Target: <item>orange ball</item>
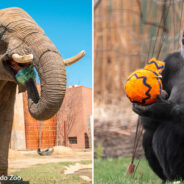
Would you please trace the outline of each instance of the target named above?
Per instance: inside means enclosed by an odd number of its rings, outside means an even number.
[[[157,73],[156,72],[145,69],[139,69],[134,72],[129,76],[125,86],[125,90],[126,94],[130,100],[131,102],[140,104],[141,105],[148,105],[154,103],[157,99],[157,95],[161,95],[162,90],[162,86],[161,75],[160,75]]]
[[[152,58],[152,60],[151,58],[145,66],[144,69],[150,70],[155,72],[161,74],[161,73],[164,69],[165,65],[165,62],[157,60],[155,59],[157,58]]]

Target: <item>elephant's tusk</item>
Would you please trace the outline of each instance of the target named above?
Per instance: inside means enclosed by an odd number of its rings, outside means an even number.
[[[64,60],[64,65],[67,66],[71,65],[78,61],[79,60],[83,57],[85,56],[85,51],[83,50],[75,56]]]
[[[32,54],[21,56],[18,54],[13,54],[12,57],[15,62],[20,63],[28,63],[32,62],[33,58],[33,55]]]

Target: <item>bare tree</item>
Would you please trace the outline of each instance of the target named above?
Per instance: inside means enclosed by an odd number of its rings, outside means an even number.
[[[69,146],[68,138],[70,134],[74,124],[76,121],[76,116],[77,116],[79,112],[78,109],[76,111],[76,105],[77,107],[79,103],[79,99],[77,94],[74,94],[69,92],[66,96],[66,98],[63,104],[61,109],[60,110],[57,115],[59,120],[58,128],[57,133],[58,131],[58,136],[59,140],[63,140],[59,144],[66,146]]]

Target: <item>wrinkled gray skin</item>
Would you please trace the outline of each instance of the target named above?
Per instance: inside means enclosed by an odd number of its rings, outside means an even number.
[[[11,59],[12,54],[16,53],[22,55],[33,54],[34,58],[33,62],[39,74],[41,85],[41,94],[38,103],[34,103],[30,97],[28,102],[29,110],[32,116],[36,119],[41,120],[45,120],[50,118],[57,112],[61,105],[65,94],[66,84],[66,80],[65,69],[64,65],[63,60],[59,52],[54,45],[44,33],[44,32],[36,23],[26,12],[21,9],[17,8],[9,8],[7,9],[0,10],[0,139],[1,137],[0,146],[0,175],[7,175],[8,161],[8,149],[10,140],[13,118],[15,97],[17,82],[14,76],[9,69],[5,67],[7,62]],[[20,87],[25,90],[23,86]]]

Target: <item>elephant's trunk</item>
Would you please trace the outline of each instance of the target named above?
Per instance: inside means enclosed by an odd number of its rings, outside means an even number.
[[[32,37],[29,43],[32,45],[35,53],[36,58],[33,62],[35,65],[39,75],[41,84],[41,94],[38,100],[39,101],[35,101],[32,94],[28,95],[29,97],[28,102],[30,114],[36,119],[41,120],[45,120],[51,118],[59,109],[62,103],[65,94],[66,86],[66,77],[64,64],[63,60],[61,56],[55,47],[52,43],[47,37],[43,35],[42,36],[38,35],[41,37]],[[28,92],[29,94],[29,89]]]

